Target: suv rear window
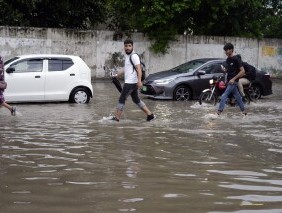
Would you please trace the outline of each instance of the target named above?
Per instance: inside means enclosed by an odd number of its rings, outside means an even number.
[[[63,71],[69,68],[74,64],[72,60],[70,59],[49,59],[48,62],[48,70],[51,71]]]

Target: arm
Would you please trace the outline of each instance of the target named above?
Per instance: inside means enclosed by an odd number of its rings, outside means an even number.
[[[243,66],[241,66],[240,69],[239,73],[229,81],[232,85],[234,83],[236,79],[240,79],[239,78],[244,76],[245,75],[245,71]]]
[[[131,56],[132,62],[131,62],[135,69],[137,73],[137,80],[138,78],[137,85],[138,89],[141,89],[143,85],[141,80],[142,76],[142,70],[141,66],[140,57],[139,58],[138,54],[134,54]]]
[[[135,66],[137,73],[138,82],[137,83],[138,89],[141,89],[143,85],[141,80],[142,72],[141,68],[141,64],[139,64],[135,65]]]

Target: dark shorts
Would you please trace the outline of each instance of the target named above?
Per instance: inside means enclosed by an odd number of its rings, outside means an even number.
[[[137,84],[129,84],[125,83],[122,90],[119,100],[119,103],[124,104],[125,104],[125,102],[128,96],[131,95],[133,102],[136,104],[140,103],[140,99],[138,95],[138,91]]]

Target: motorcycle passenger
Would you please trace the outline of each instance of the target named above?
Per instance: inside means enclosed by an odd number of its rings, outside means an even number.
[[[245,95],[243,86],[245,85],[249,85],[250,84],[250,80],[248,78],[246,74],[244,76],[239,79],[238,84],[238,88],[241,95],[244,101],[245,98]],[[241,56],[241,55],[238,54],[237,56],[242,62],[242,63],[243,67],[244,65],[243,63],[246,63],[242,61]],[[246,73],[246,70],[245,71]]]
[[[233,44],[229,43],[228,43],[224,45],[224,50],[227,57],[226,61],[227,67],[223,67],[223,71],[228,73],[227,74],[227,87],[225,91],[221,97],[221,99],[217,113],[219,115],[223,112],[225,105],[229,95],[232,93],[236,100],[243,114],[246,115],[245,108],[242,98],[237,88],[239,79],[241,77],[245,74],[245,71],[242,65],[242,63],[240,59],[235,55],[234,54],[234,48]]]

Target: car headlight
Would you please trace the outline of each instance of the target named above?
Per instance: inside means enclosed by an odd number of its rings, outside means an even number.
[[[168,78],[170,79],[166,79],[154,80],[154,82],[155,84],[164,85],[169,83],[173,81],[175,78]]]

